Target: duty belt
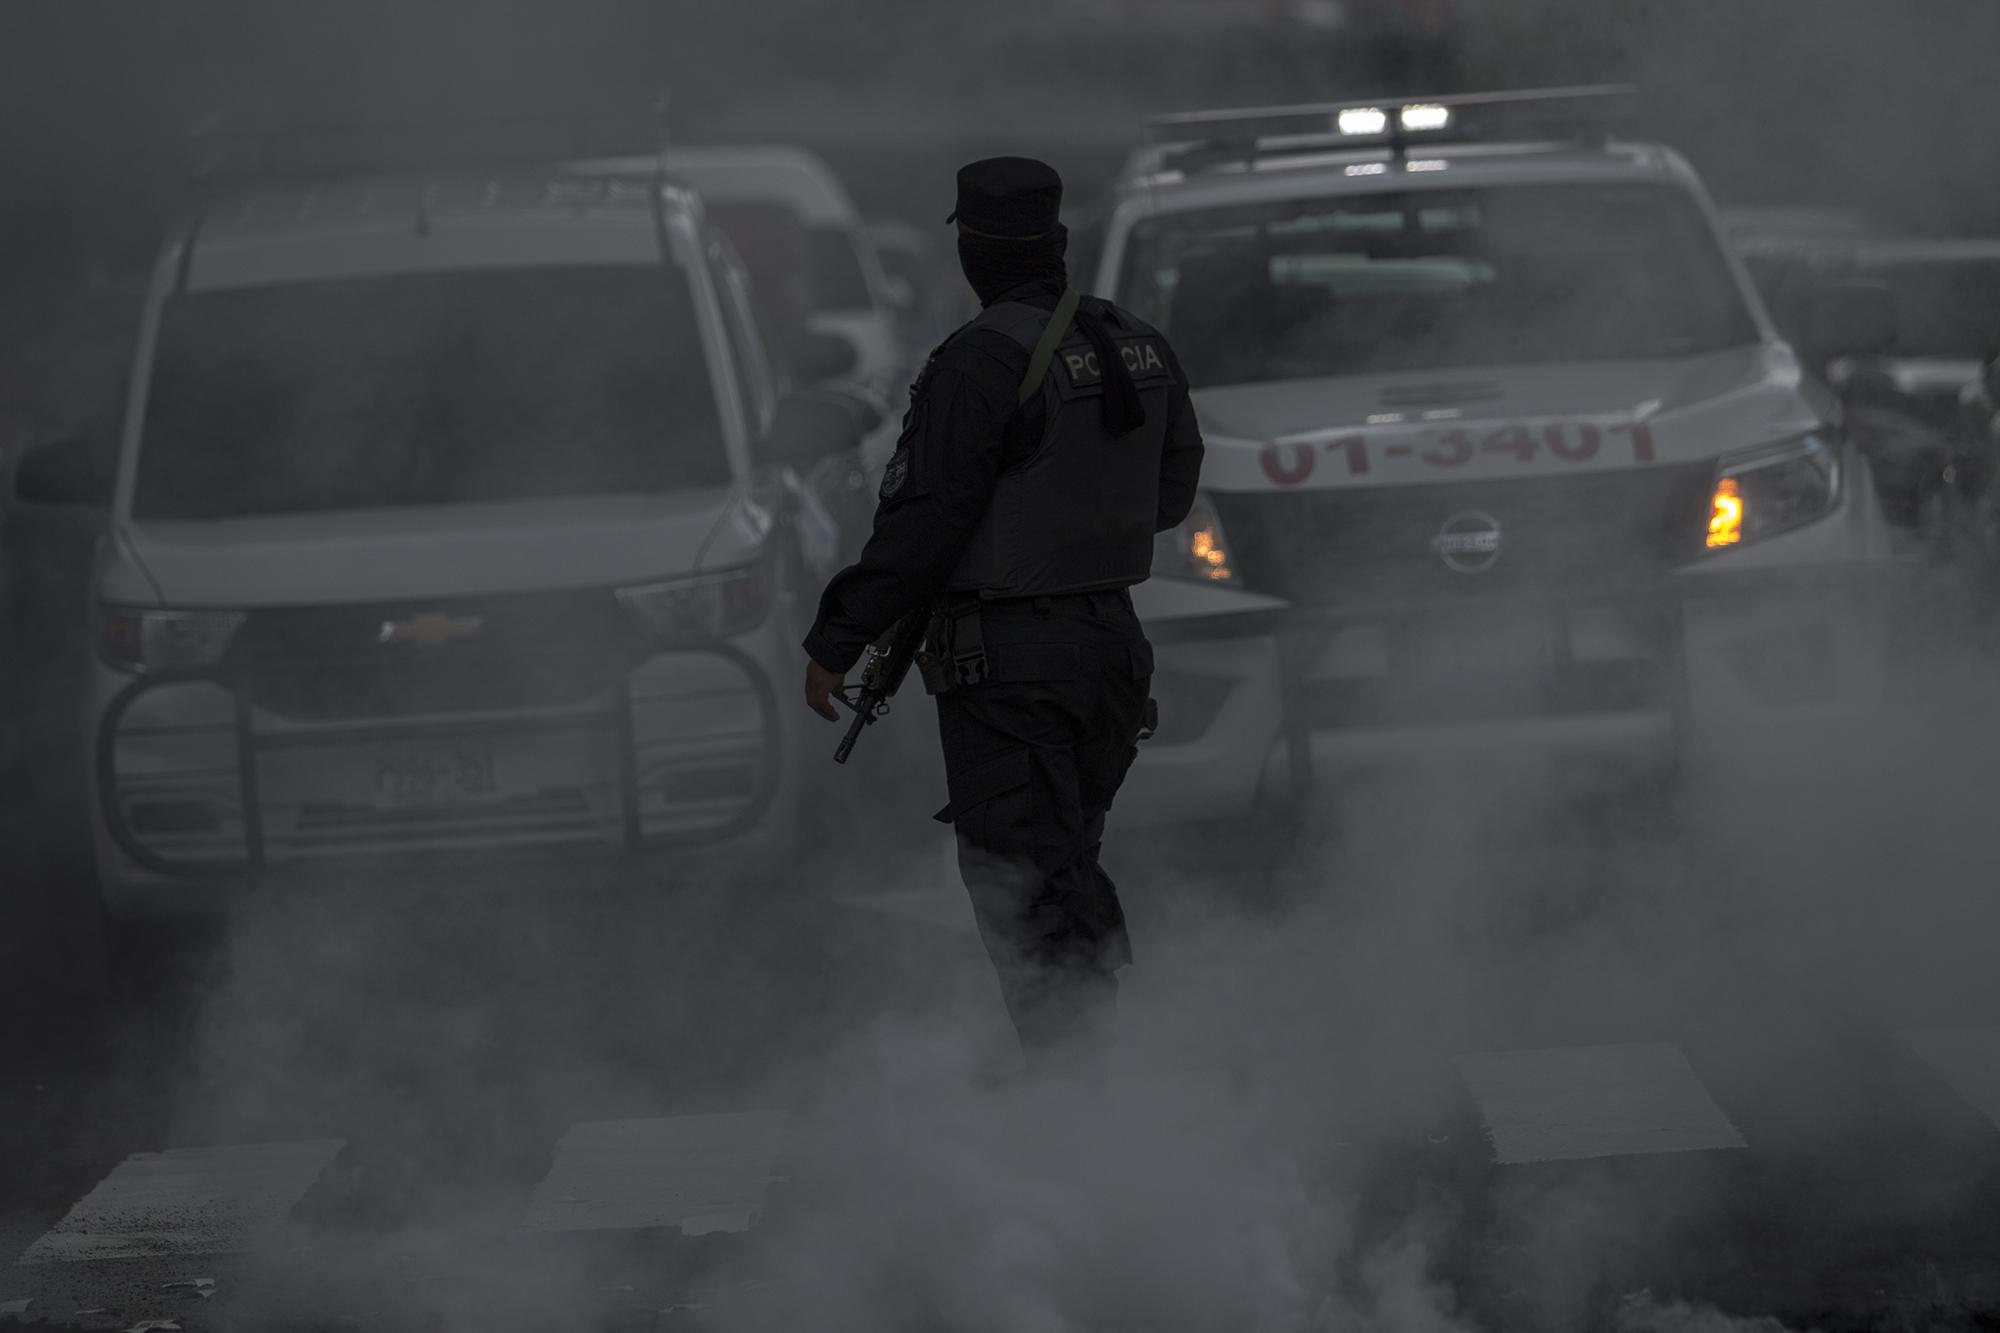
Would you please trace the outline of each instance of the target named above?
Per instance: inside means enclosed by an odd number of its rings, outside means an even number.
[[[1130,609],[1130,593],[1123,588],[1074,593],[1033,595],[1027,597],[993,600],[971,595],[953,595],[939,603],[932,617],[930,632],[919,660],[928,693],[938,695],[961,686],[980,685],[992,677],[985,635],[985,616],[989,614],[1015,615],[1029,609],[1044,616],[1063,604],[1083,603],[1095,609],[1104,601]]]

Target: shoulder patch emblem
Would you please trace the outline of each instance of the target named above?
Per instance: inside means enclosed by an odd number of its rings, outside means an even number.
[[[911,464],[911,450],[907,446],[899,448],[893,453],[886,466],[878,497],[885,500],[893,498],[900,492],[907,481]]]

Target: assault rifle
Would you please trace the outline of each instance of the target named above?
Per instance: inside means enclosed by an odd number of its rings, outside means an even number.
[[[933,614],[928,607],[911,612],[895,623],[885,635],[867,650],[858,687],[852,691],[852,699],[845,690],[838,697],[857,714],[834,755],[836,763],[846,763],[863,729],[890,711],[889,701],[903,683],[924,644]]]

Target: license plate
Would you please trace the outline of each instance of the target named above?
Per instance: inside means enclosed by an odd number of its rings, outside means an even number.
[[[475,744],[394,751],[378,756],[375,767],[375,785],[378,798],[392,803],[448,803],[468,801],[495,794],[499,788],[493,755],[489,749]]]
[[[1406,679],[1425,688],[1454,692],[1506,692],[1532,688],[1543,676],[1552,662],[1550,625],[1546,617],[1527,613],[1516,616],[1477,616],[1421,622],[1407,638],[1409,657],[1401,666]]]

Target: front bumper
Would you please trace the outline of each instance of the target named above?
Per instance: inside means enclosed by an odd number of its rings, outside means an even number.
[[[1119,799],[1121,821],[1142,824],[1242,818],[1263,805],[1292,802],[1319,784],[1340,785],[1388,770],[1485,753],[1548,762],[1585,779],[1604,770],[1668,770],[1692,758],[1777,743],[1786,733],[1840,726],[1883,706],[1897,589],[1910,567],[1884,559],[1840,564],[1685,572],[1657,584],[1571,598],[1517,598],[1473,613],[1462,603],[1307,610],[1248,595],[1200,589],[1212,605],[1205,614],[1148,617],[1155,646],[1162,730],[1143,749]]]
[[[372,873],[422,866],[427,876],[552,854],[564,859],[614,861],[656,852],[687,857],[742,842],[773,842],[785,801],[784,730],[767,670],[735,643],[708,641],[656,653],[618,672],[613,686],[585,699],[529,710],[303,720],[258,704],[258,689],[244,672],[188,671],[125,677],[101,669],[92,745],[101,886],[115,915],[149,915],[205,910],[243,884],[277,877],[345,879],[365,865]]]

